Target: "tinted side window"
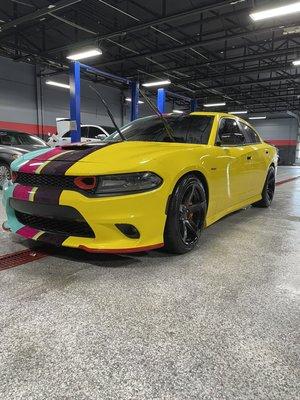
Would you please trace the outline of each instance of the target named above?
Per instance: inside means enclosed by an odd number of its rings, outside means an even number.
[[[238,124],[236,120],[223,118],[220,123],[218,135],[219,137],[219,141],[224,145],[235,145],[237,146],[245,144],[245,138],[243,133],[240,129]]]
[[[206,144],[208,143],[213,121],[213,117],[202,117],[192,116],[190,119],[190,123],[187,140],[187,143]]]
[[[258,135],[252,128],[247,125],[243,123],[240,123],[246,139],[246,142],[250,144],[251,143],[261,143],[261,141]]]
[[[96,127],[89,127],[89,138],[95,138],[97,135],[102,134],[104,133],[99,129]]]
[[[20,144],[18,138],[17,134],[16,132],[12,132],[8,131],[10,132],[2,132],[0,133],[2,137],[1,142],[4,145],[16,145]]]
[[[11,145],[11,139],[8,134],[4,132],[0,132],[0,144],[3,145]]]
[[[89,127],[81,127],[81,136],[87,138],[89,137]]]

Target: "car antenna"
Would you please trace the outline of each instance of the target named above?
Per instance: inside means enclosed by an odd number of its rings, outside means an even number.
[[[174,136],[173,137],[174,132],[173,130],[166,119],[160,111],[155,105],[149,98],[143,90],[139,89],[139,91],[142,96],[151,110],[152,111],[158,116],[159,116],[163,123],[165,127],[166,131],[168,135],[172,141],[175,141]]]
[[[96,94],[100,99],[106,110],[115,128],[119,134],[122,141],[126,141],[126,140],[120,129],[116,123],[114,118],[106,102],[100,93],[94,86],[90,85],[89,86]]]

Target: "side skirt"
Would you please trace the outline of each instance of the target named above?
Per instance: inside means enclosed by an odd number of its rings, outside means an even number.
[[[252,197],[231,207],[208,218],[207,217],[206,223],[206,227],[210,226],[211,225],[220,219],[229,214],[243,208],[248,206],[262,199],[262,197],[260,193],[259,195],[255,196]]]

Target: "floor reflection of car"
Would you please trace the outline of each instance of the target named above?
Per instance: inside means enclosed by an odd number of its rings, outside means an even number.
[[[10,163],[20,156],[28,152],[41,149],[47,147],[46,143],[41,139],[35,136],[25,133],[15,131],[3,130],[0,129],[0,188],[2,188],[4,181],[10,177]]]
[[[109,136],[109,134],[106,129],[100,126],[94,125],[82,125],[81,128],[81,141],[84,142],[92,142],[102,140]],[[67,144],[71,142],[71,131],[69,131],[60,136],[62,137],[53,135],[52,140],[50,139],[49,143],[50,145],[52,141],[55,146],[60,145]]]

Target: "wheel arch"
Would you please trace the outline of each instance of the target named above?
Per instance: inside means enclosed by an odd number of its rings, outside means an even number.
[[[209,185],[207,179],[204,174],[200,171],[198,170],[192,169],[188,171],[185,171],[177,180],[172,188],[172,192],[169,197],[167,204],[166,210],[166,214],[167,214],[170,200],[173,193],[174,193],[175,189],[181,180],[185,178],[185,177],[189,175],[193,175],[197,177],[201,182],[203,185],[205,192],[206,196],[207,206],[208,208],[209,202]]]

